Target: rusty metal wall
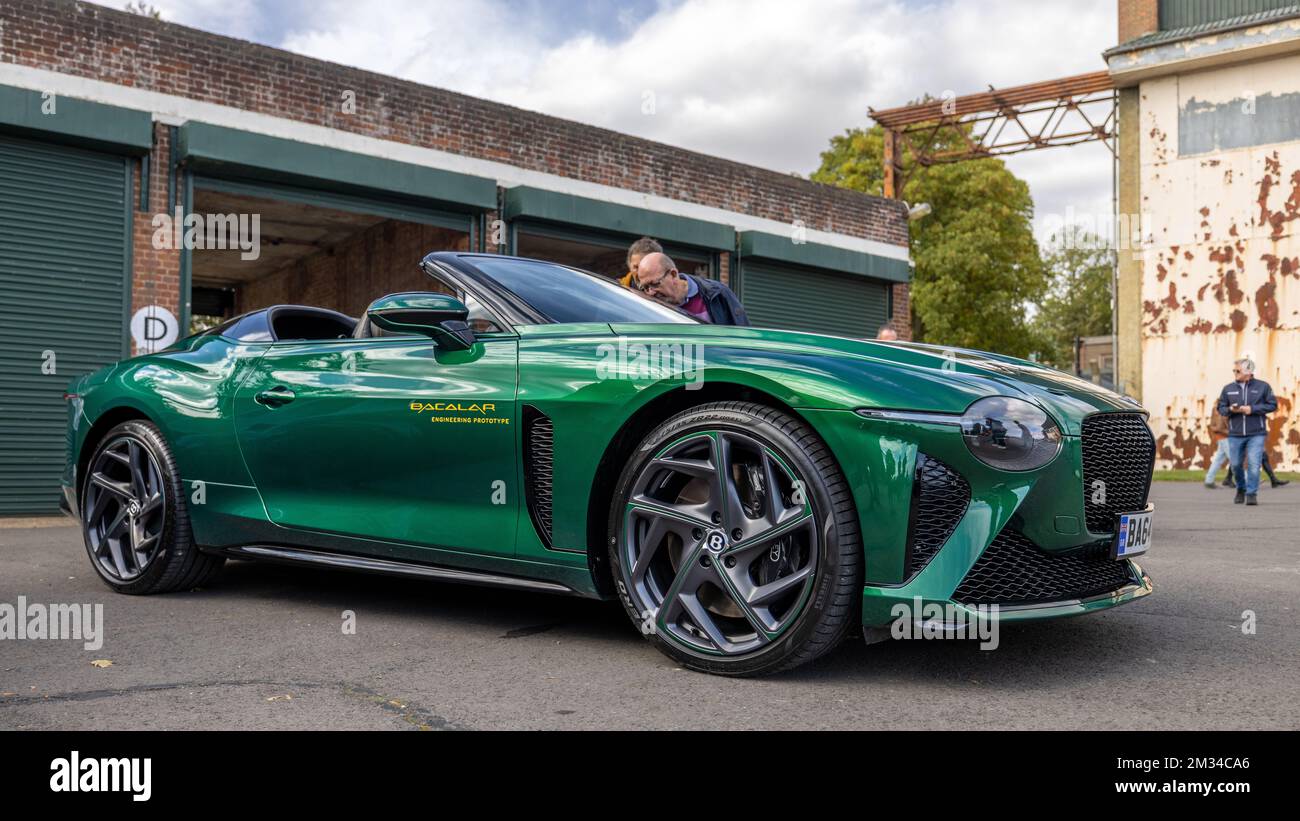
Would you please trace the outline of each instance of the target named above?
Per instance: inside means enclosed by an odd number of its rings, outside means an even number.
[[[1209,417],[1221,388],[1230,380],[1233,359],[1250,354],[1257,362],[1257,375],[1272,384],[1280,403],[1269,425],[1268,451],[1276,466],[1300,471],[1300,231],[1300,55],[1144,81],[1140,86],[1142,219],[1147,228],[1140,254],[1142,270],[1142,402],[1150,411],[1158,445],[1158,465],[1164,468],[1197,468],[1206,465],[1215,445],[1208,431]]]

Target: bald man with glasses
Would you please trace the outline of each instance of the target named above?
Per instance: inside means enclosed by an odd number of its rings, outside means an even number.
[[[662,252],[647,254],[640,262],[637,270],[636,285],[646,296],[684,312],[703,322],[722,325],[750,325],[748,317],[739,299],[725,284],[714,280],[695,277],[680,272],[672,259]]]
[[[1255,378],[1255,362],[1249,358],[1241,358],[1234,363],[1234,380],[1222,389],[1218,403],[1218,412],[1228,419],[1229,462],[1232,468],[1237,490],[1235,502],[1252,506],[1256,505],[1260,473],[1267,433],[1267,415],[1277,410],[1277,402],[1272,389],[1267,383]]]

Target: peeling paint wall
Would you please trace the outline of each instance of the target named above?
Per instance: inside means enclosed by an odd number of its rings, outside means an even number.
[[[1151,411],[1160,468],[1204,467],[1215,448],[1208,431],[1209,416],[1222,386],[1231,380],[1232,361],[1246,354],[1256,359],[1258,376],[1273,385],[1280,407],[1271,418],[1268,451],[1276,466],[1300,471],[1300,224],[1300,123],[1289,101],[1300,100],[1300,55],[1296,55],[1144,81],[1140,86],[1141,212],[1151,219],[1142,252],[1142,402]]]

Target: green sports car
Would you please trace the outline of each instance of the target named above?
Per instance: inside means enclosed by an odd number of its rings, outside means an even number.
[[[1151,545],[1153,438],[1137,403],[1087,382],[1025,361],[964,350],[705,324],[593,274],[550,263],[495,255],[447,252],[425,257],[426,290],[378,298],[360,319],[317,307],[279,306],[244,314],[159,353],[137,357],[79,379],[71,387],[64,505],[81,523],[91,564],[109,587],[126,594],[166,592],[209,583],[227,558],[297,563],[620,600],[641,634],[682,665],[714,673],[751,676],[790,668],[825,654],[855,629],[876,640],[901,623],[948,631],[967,616],[995,622],[1074,615],[1122,604],[1152,592],[1150,580],[1131,558]]]

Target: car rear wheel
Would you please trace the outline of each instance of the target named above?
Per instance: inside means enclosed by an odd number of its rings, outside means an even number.
[[[149,422],[133,420],[114,427],[100,442],[89,461],[81,495],[81,518],[85,543],[92,565],[104,582],[118,592],[130,594],[165,593],[207,584],[224,565],[224,558],[201,553],[194,543],[183,486],[168,444],[159,430]]]
[[[829,652],[855,627],[860,604],[862,552],[856,515],[847,483],[825,444],[804,424],[774,409],[753,403],[723,402],[699,406],[674,416],[652,431],[632,454],[616,489],[609,523],[611,564],[621,601],[643,634],[671,658],[692,669],[727,675],[761,675],[795,667]]]

